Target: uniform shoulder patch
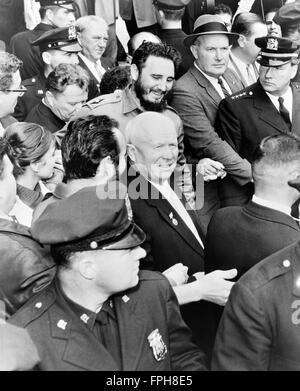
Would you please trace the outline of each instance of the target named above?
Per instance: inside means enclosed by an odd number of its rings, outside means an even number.
[[[108,104],[117,103],[121,101],[123,92],[120,90],[116,90],[115,92],[110,94],[104,95],[97,97],[90,101],[86,103],[83,107],[87,107],[91,109],[95,109],[96,107],[101,106]]]

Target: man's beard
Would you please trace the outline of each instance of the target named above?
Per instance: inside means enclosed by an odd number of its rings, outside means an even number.
[[[163,112],[166,109],[167,103],[168,98],[170,94],[170,92],[162,92],[162,98],[160,102],[151,102],[145,99],[144,98],[143,96],[148,94],[152,90],[150,89],[146,90],[143,86],[141,82],[137,80],[134,85],[134,88],[136,95],[139,100],[142,107],[147,111]]]

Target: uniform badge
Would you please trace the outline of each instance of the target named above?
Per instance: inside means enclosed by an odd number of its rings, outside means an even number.
[[[63,320],[61,320],[57,323],[57,327],[63,330],[66,330],[67,324],[68,323]]]
[[[68,30],[68,39],[71,40],[75,40],[77,37],[77,30],[75,25],[71,25]]]
[[[155,329],[148,337],[149,346],[152,348],[155,359],[159,362],[163,360],[166,356],[168,351],[166,346],[158,329]]]
[[[275,38],[268,38],[267,43],[267,49],[270,50],[277,51],[278,49],[278,40]]]

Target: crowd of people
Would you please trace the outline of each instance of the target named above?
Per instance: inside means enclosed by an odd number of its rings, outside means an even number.
[[[182,23],[189,0],[120,1],[120,13],[125,21],[130,38],[126,50],[117,37],[112,11],[100,1],[39,0],[40,23],[33,29],[15,34],[0,54],[0,370],[82,371],[115,371],[300,370],[299,346],[300,246],[299,208],[300,190],[300,59],[300,1],[290,2],[261,16],[248,10],[238,9],[235,14],[226,4],[218,4],[211,13],[197,15],[192,31],[184,32]],[[148,24],[142,16],[152,15]]]

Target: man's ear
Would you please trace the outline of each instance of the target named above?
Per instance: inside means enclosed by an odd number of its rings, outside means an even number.
[[[196,46],[195,45],[191,45],[190,47],[190,51],[191,51],[193,55],[196,60],[198,59],[198,55]]]
[[[132,144],[127,144],[127,154],[130,159],[132,162],[136,162],[136,147]]]
[[[79,272],[82,277],[87,280],[93,280],[96,272],[95,267],[96,267],[92,259],[91,259],[87,256],[88,257],[78,260],[78,266],[77,264],[78,270]]]
[[[245,46],[246,42],[246,37],[244,35],[240,34],[238,39],[237,41],[239,46],[243,48]]]
[[[38,173],[39,169],[39,165],[38,162],[31,162],[30,164],[30,168],[31,168],[33,172]]]
[[[136,82],[138,80],[139,76],[139,71],[136,65],[137,64],[132,64],[131,67],[131,76],[133,80],[134,81]]]
[[[44,62],[46,65],[50,65],[51,63],[51,54],[48,52],[43,52],[42,54],[42,58]]]

